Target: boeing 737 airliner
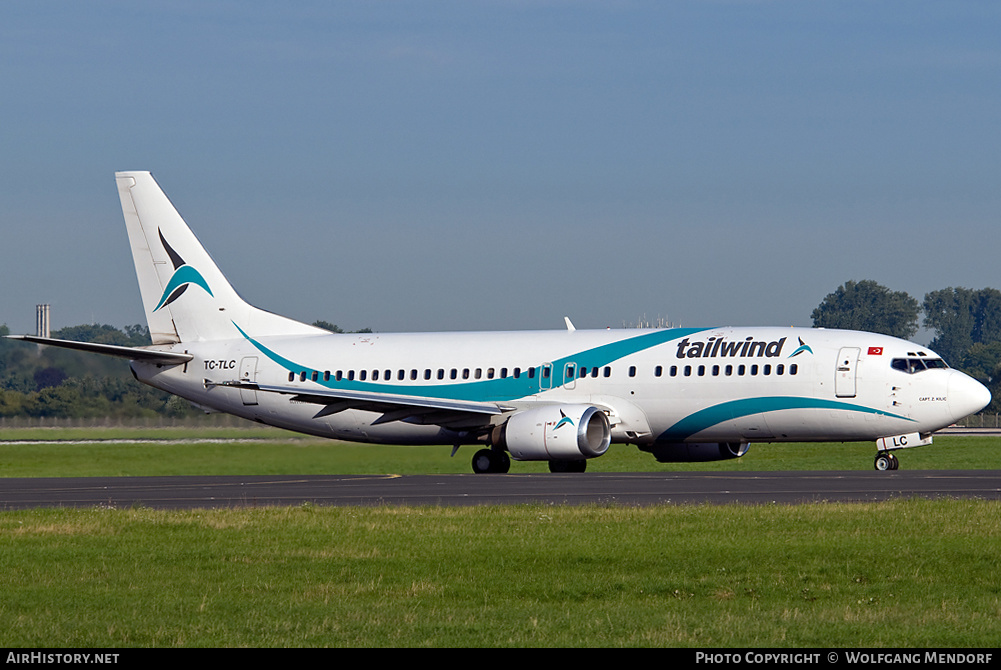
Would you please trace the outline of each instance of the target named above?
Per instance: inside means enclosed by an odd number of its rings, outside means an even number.
[[[481,445],[471,461],[475,473],[507,473],[511,461],[546,460],[554,472],[584,472],[587,460],[602,456],[612,443],[632,443],[662,461],[718,460],[743,456],[751,442],[806,441],[876,441],[875,469],[897,469],[896,449],[931,444],[931,433],[987,406],[991,395],[983,385],[948,365],[927,347],[883,335],[823,329],[727,327],[581,331],[567,319],[567,330],[536,332],[377,334],[336,334],[252,307],[240,298],[148,172],[120,172],[116,180],[153,345],[133,348],[23,336],[23,340],[128,358],[137,380],[177,395],[206,410],[224,412],[298,432],[350,441],[413,445]]]

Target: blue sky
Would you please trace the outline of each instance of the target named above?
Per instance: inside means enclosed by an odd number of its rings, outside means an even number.
[[[298,318],[380,331],[562,328],[565,314],[581,329],[663,317],[677,325],[810,325],[810,313],[827,294],[849,279],[871,279],[919,298],[940,287],[1001,287],[996,261],[1001,211],[1001,5],[992,2],[618,1],[405,2],[14,2],[0,6],[0,321],[16,332],[33,331],[35,303],[50,302],[54,327],[96,322],[120,326],[144,321],[113,177],[115,170],[150,170],[241,294],[259,307]]]

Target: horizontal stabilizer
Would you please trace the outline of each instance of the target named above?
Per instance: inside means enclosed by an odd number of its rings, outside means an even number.
[[[194,359],[191,354],[155,350],[97,343],[72,341],[28,335],[11,335],[6,338],[31,342],[45,345],[71,349],[117,357],[132,360],[140,360],[154,363],[173,364],[182,364]]]

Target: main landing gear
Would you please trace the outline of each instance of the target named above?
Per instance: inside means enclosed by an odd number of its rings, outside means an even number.
[[[551,460],[549,463],[549,469],[551,473],[581,473],[585,472],[587,464],[587,460]]]
[[[892,452],[885,451],[877,453],[874,462],[874,466],[877,471],[897,470],[899,466],[899,461]]]
[[[492,449],[481,449],[475,453],[472,459],[472,470],[478,474],[505,474],[509,472],[511,461],[508,452]],[[581,473],[586,471],[587,460],[550,460],[548,469],[553,473]]]
[[[510,457],[506,452],[492,449],[481,449],[475,453],[472,459],[472,466],[474,473],[481,474],[485,473],[504,474],[508,473],[510,468]]]

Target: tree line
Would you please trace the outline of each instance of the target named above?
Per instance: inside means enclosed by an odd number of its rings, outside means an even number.
[[[81,418],[98,417],[122,418],[160,415],[183,416],[193,411],[186,401],[139,383],[132,377],[127,361],[0,338],[0,416],[61,417]],[[54,338],[129,346],[149,345],[151,341],[147,326],[136,325],[118,329],[111,325],[94,325],[69,326],[52,332]],[[9,329],[4,324],[0,329],[0,335],[9,335]]]
[[[847,282],[825,297],[812,314],[813,327],[841,328],[881,333],[909,340],[918,332],[920,318],[923,313],[923,327],[935,334],[928,346],[952,367],[961,370],[985,384],[992,391],[993,401],[986,411],[995,412],[1001,410],[1001,291],[993,288],[973,289],[953,287],[933,291],[925,295],[922,304],[905,292],[896,292],[871,280]]]
[[[136,381],[125,360],[53,347],[48,347],[0,337],[0,417],[134,418],[161,415],[175,417],[200,414],[201,410],[193,408],[187,401]],[[137,324],[120,329],[110,325],[93,324],[67,327],[51,332],[53,338],[133,347],[152,344],[148,327]],[[336,325],[325,321],[317,321],[313,325],[335,332],[345,332]],[[0,325],[0,336],[11,334],[7,325]],[[366,328],[356,332],[372,332]]]
[[[917,335],[922,314],[924,327],[935,334],[928,347],[943,357],[950,366],[964,371],[989,386],[994,398],[986,411],[1001,411],[1001,291],[991,289],[946,288],[926,294],[922,303],[906,293],[893,291],[872,280],[849,281],[826,296],[812,313],[813,326],[868,331],[909,339]],[[137,382],[124,360],[0,338],[0,417],[12,416],[89,418],[94,417],[124,418],[162,415],[178,417],[201,412],[179,398]],[[148,327],[137,324],[121,328],[97,324],[65,327],[52,333],[54,338],[129,346],[143,346],[151,343]],[[316,321],[312,325],[337,333],[346,332],[328,321]],[[7,327],[0,324],[0,335],[10,334]],[[373,332],[368,327],[353,332]]]

